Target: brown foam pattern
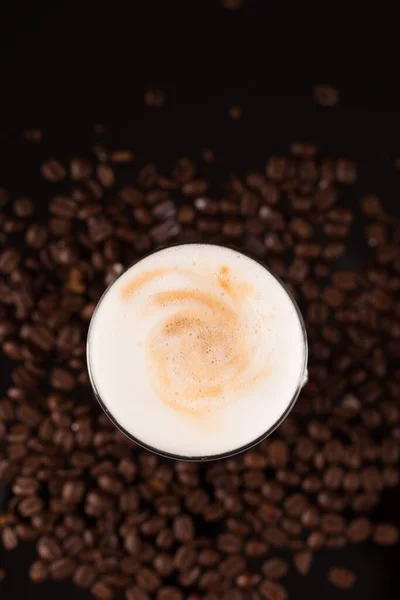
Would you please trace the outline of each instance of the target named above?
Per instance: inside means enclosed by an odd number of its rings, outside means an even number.
[[[159,313],[160,317],[150,330],[146,342],[147,362],[151,371],[152,384],[158,397],[170,406],[192,416],[204,416],[247,393],[263,377],[267,376],[267,366],[260,367],[253,364],[257,331],[249,331],[247,315],[249,308],[247,301],[255,292],[251,284],[236,280],[226,265],[213,272],[200,274],[185,270],[180,271],[186,278],[188,285],[181,289],[167,289],[151,294],[149,311]],[[146,285],[177,270],[160,268],[142,273],[122,286],[120,293],[122,301],[127,302]]]

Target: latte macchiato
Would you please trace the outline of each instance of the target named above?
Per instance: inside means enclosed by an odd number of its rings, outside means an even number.
[[[235,451],[253,442],[273,428],[287,412],[294,401],[305,377],[307,352],[304,330],[297,307],[281,283],[262,265],[235,250],[213,244],[183,244],[157,251],[137,262],[117,279],[104,294],[93,316],[88,337],[88,364],[93,387],[104,408],[120,427],[139,442],[159,452],[189,458],[209,457]]]

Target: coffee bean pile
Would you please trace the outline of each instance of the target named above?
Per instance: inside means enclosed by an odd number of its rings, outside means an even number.
[[[13,549],[20,541],[36,543],[37,557],[30,570],[32,582],[71,579],[102,600],[121,597],[131,600],[198,600],[286,600],[284,580],[291,568],[305,576],[311,570],[313,553],[322,548],[337,548],[371,539],[382,545],[396,544],[400,533],[391,523],[373,523],[369,517],[385,489],[399,484],[400,312],[400,223],[386,213],[379,198],[370,193],[351,206],[342,199],[357,178],[357,166],[349,159],[321,157],[311,143],[293,143],[287,156],[269,156],[264,169],[253,169],[241,174],[224,173],[211,150],[204,150],[200,159],[180,158],[168,173],[151,163],[143,163],[128,149],[110,149],[97,142],[90,153],[64,161],[45,156],[40,169],[51,195],[44,212],[41,198],[13,197],[4,189],[0,189],[0,341],[10,379],[0,403],[0,483],[10,491],[8,504],[0,518],[1,538],[6,549]],[[289,417],[272,436],[244,454],[223,461],[198,464],[164,460],[137,447],[113,426],[92,397],[85,360],[85,339],[90,318],[105,287],[132,261],[163,244],[203,240],[225,243],[241,249],[262,260],[288,283],[305,316],[310,347],[309,380]],[[356,224],[364,223],[365,263],[354,270],[347,268]],[[357,576],[341,564],[332,567],[326,577],[337,587],[352,587]]]

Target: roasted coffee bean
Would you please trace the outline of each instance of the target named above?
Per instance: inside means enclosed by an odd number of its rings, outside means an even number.
[[[288,596],[286,591],[284,587],[276,582],[267,580],[265,580],[260,584],[259,589],[262,597],[268,600],[286,600]]]
[[[47,580],[49,576],[49,571],[48,567],[44,562],[40,561],[35,561],[31,566],[29,572],[29,576],[33,583],[41,583]]]
[[[71,556],[75,556],[84,549],[84,543],[82,539],[77,535],[73,535],[66,538],[63,543],[63,549],[65,553]]]
[[[4,527],[1,533],[1,538],[3,545],[6,550],[12,550],[17,546],[18,542],[18,538],[16,532],[14,528],[10,526],[5,526],[7,527]]]
[[[126,600],[150,600],[150,596],[145,592],[138,587],[137,586],[133,586],[133,587],[128,588],[125,593]]]
[[[232,579],[245,570],[246,565],[246,561],[241,556],[233,555],[228,557],[222,561],[219,568],[222,575],[228,579]]]
[[[313,97],[315,101],[319,104],[324,107],[333,107],[337,105],[339,101],[339,92],[337,88],[331,85],[322,84],[318,84],[313,86]]]
[[[20,254],[17,250],[11,249],[4,249],[0,254],[0,272],[4,274],[9,274],[16,269],[20,261]]]
[[[136,581],[140,589],[141,589],[147,592],[154,592],[161,586],[161,581],[159,577],[153,572],[149,569],[143,566],[136,575]]]
[[[97,177],[102,185],[107,188],[113,187],[115,180],[115,175],[113,169],[109,165],[103,164],[99,164],[96,171],[97,173]]]
[[[21,524],[16,525],[16,532],[20,540],[26,542],[31,542],[35,540],[37,538],[38,534],[36,530],[32,527],[28,525],[20,523]]]
[[[348,589],[354,586],[356,580],[356,576],[354,572],[345,567],[341,566],[334,566],[329,569],[328,578],[331,583],[337,587],[344,589]]]
[[[164,90],[157,88],[150,88],[146,90],[144,98],[146,104],[151,107],[156,108],[160,108],[164,106],[166,99],[166,94]]]
[[[85,158],[76,157],[70,160],[70,175],[72,180],[79,182],[87,180],[90,178],[92,170],[92,166],[90,161]]]
[[[208,185],[206,181],[202,179],[194,179],[186,183],[182,187],[182,191],[184,195],[191,196],[200,196],[207,192]]]
[[[50,575],[52,579],[56,581],[63,580],[70,578],[75,570],[75,562],[70,558],[59,558],[50,564]]]
[[[307,551],[302,551],[304,552],[299,552],[295,554],[294,559],[294,564],[298,572],[302,575],[306,575],[309,573],[312,561],[312,556],[311,552]]]
[[[193,521],[190,517],[186,515],[182,515],[175,518],[173,525],[173,532],[176,539],[181,542],[185,542],[189,541],[194,538],[195,534],[195,530]]]
[[[26,218],[32,215],[34,211],[34,207],[32,199],[29,197],[24,196],[16,198],[13,204],[13,208],[14,212],[17,216],[22,218]]]
[[[286,544],[287,540],[287,536],[286,532],[280,529],[276,528],[270,527],[263,532],[263,538],[270,544],[275,547],[282,547]]]
[[[118,164],[124,164],[132,162],[134,159],[134,154],[130,150],[126,150],[120,149],[122,150],[115,150],[111,152],[110,156],[111,162]]]
[[[66,177],[66,170],[60,162],[53,158],[51,158],[42,164],[41,169],[42,174],[48,181],[53,182],[58,182],[62,180]]]
[[[283,468],[286,466],[288,459],[288,450],[287,446],[283,441],[279,440],[275,440],[269,444],[268,449],[269,458],[271,465],[275,468]]]
[[[51,212],[58,217],[65,219],[72,219],[76,215],[77,209],[77,204],[75,200],[67,196],[55,196],[51,202],[49,207]]]
[[[321,523],[321,528],[326,534],[331,535],[336,535],[342,532],[344,528],[344,520],[341,516],[334,513],[330,513],[322,515],[320,525]]]
[[[210,548],[205,549],[200,551],[198,557],[198,561],[200,565],[206,567],[210,567],[214,566],[220,562],[220,555],[217,551]]]
[[[153,564],[158,573],[163,577],[169,577],[174,570],[174,563],[173,558],[170,554],[162,553],[156,556],[153,562]]]
[[[229,533],[220,534],[217,539],[217,547],[219,550],[228,554],[233,554],[239,552],[242,544],[241,539],[237,536],[233,534]]]
[[[191,568],[194,564],[196,560],[197,553],[190,545],[184,545],[179,547],[175,554],[174,559],[174,565],[178,570],[185,571]]]
[[[318,509],[314,506],[313,506],[304,511],[304,512],[301,516],[301,521],[303,525],[309,529],[312,529],[318,525],[319,525],[320,521],[320,515]]]
[[[313,531],[308,537],[306,542],[308,546],[311,550],[315,550],[320,548],[324,545],[325,537],[323,533],[319,531]]]
[[[19,511],[23,517],[31,517],[36,514],[40,513],[43,508],[44,503],[42,499],[36,496],[29,496],[20,502],[19,507]]]
[[[269,579],[280,579],[285,576],[288,571],[288,566],[285,561],[279,558],[270,558],[262,565],[262,570],[265,576]]]
[[[174,221],[170,220],[165,222],[150,229],[150,235],[154,240],[158,244],[162,244],[179,234],[180,230],[180,226]]]
[[[246,542],[244,550],[246,556],[253,558],[257,558],[263,556],[267,552],[268,548],[267,544],[262,541],[255,539],[251,539]]]
[[[399,531],[397,527],[391,524],[377,524],[373,530],[372,537],[375,542],[380,545],[392,545],[397,543],[399,539]]]
[[[51,374],[51,382],[55,390],[59,390],[66,391],[70,391],[74,389],[76,384],[75,378],[72,373],[65,369],[61,368],[54,368]]]
[[[305,511],[308,506],[307,500],[305,496],[301,494],[294,494],[289,496],[288,496],[284,503],[284,507],[286,511],[290,516],[295,517],[299,517]]]
[[[242,7],[244,3],[244,0],[222,0],[222,3],[223,7],[229,10],[236,10]]]
[[[45,228],[38,224],[32,224],[27,230],[25,238],[28,245],[32,247],[37,249],[42,247],[46,241],[48,234]]]
[[[61,557],[61,548],[55,539],[50,537],[43,537],[38,540],[37,545],[37,550],[40,557],[45,561],[51,562]]]
[[[96,581],[98,582],[94,583],[90,589],[91,593],[95,598],[99,598],[99,600],[111,600],[114,596],[114,592],[110,586],[101,581]]]

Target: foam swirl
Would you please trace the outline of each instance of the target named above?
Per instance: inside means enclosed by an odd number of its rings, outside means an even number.
[[[145,341],[147,362],[150,370],[150,379],[158,397],[174,409],[193,415],[208,413],[245,393],[263,377],[267,375],[267,366],[253,360],[261,333],[260,326],[253,325],[250,332],[246,314],[247,304],[255,292],[252,285],[232,277],[228,267],[223,266],[213,272],[207,273],[192,270],[160,268],[144,272],[127,282],[121,287],[120,296],[123,302],[129,302],[135,294],[140,293],[148,287],[146,295],[147,314],[151,314],[154,323],[149,330]],[[177,273],[181,277],[182,287],[175,287]],[[175,285],[170,285],[167,277],[175,277]],[[162,287],[154,285],[162,277]]]

